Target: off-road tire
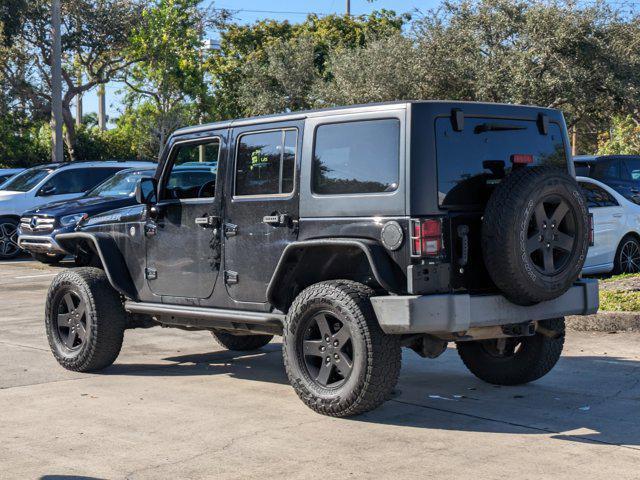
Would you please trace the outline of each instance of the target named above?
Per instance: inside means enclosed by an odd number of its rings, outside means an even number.
[[[349,280],[334,280],[315,284],[302,291],[292,303],[285,320],[283,339],[283,353],[285,368],[290,382],[297,394],[308,407],[321,414],[338,417],[358,415],[376,408],[390,398],[401,368],[401,348],[398,336],[386,335],[380,328],[369,299],[375,293],[368,286]],[[324,387],[311,377],[306,367],[300,346],[305,334],[304,329],[310,318],[322,311],[328,311],[349,328],[353,350],[352,372],[344,383],[335,388]]]
[[[488,348],[490,342],[496,341],[481,341],[457,342],[457,348],[458,354],[469,371],[482,380],[491,384],[508,386],[523,384],[537,380],[547,374],[555,365],[559,359],[563,349],[565,334],[565,322],[563,317],[539,322],[539,330],[532,336],[522,338],[521,348],[512,356],[499,357],[492,354]],[[539,332],[544,329],[545,335]]]
[[[82,372],[97,371],[110,366],[118,357],[123,341],[127,318],[120,295],[111,286],[104,271],[96,268],[86,267],[66,270],[55,277],[48,291],[45,310],[45,326],[50,347],[54,356],[60,365],[69,370]],[[63,297],[70,292],[84,302],[85,309],[86,339],[75,351],[67,348],[61,339],[57,324],[57,318]]]
[[[212,334],[216,342],[228,350],[235,351],[250,351],[259,349],[265,346],[273,339],[273,335],[235,335],[227,332],[219,331],[211,331]]]
[[[586,203],[577,182],[565,172],[553,167],[525,167],[512,172],[496,187],[486,206],[482,229],[482,249],[485,265],[493,282],[511,302],[521,305],[529,305],[559,297],[569,289],[582,270],[588,249],[588,213]],[[545,255],[545,246],[550,245],[545,237],[530,233],[532,222],[537,223],[537,206],[552,199],[556,199],[568,208],[562,221],[571,223],[573,242],[569,252],[564,253],[554,244],[556,237],[551,237],[552,252],[560,252],[563,256],[562,262],[558,261],[558,268],[543,271],[533,260],[526,243],[533,237],[541,238],[536,255]],[[547,221],[556,228],[563,228],[564,224],[556,226],[550,217],[544,220],[545,228],[544,235],[563,232],[546,230]],[[547,212],[548,216],[553,217],[553,212]],[[543,232],[541,225],[538,231]]]
[[[58,264],[60,262],[65,258],[65,255],[63,254],[50,255],[41,253],[31,253],[32,258],[42,263],[50,265]]]
[[[634,257],[640,253],[640,241],[634,236],[628,233],[620,242],[616,251],[614,259],[614,267],[613,274],[632,273],[638,273],[640,265],[637,265],[630,268],[628,264],[624,260],[623,249],[631,248],[632,253]],[[635,259],[634,264],[639,263]]]

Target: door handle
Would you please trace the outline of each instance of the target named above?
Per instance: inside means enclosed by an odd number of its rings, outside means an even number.
[[[264,216],[262,222],[265,224],[270,225],[274,227],[291,226],[292,222],[291,216],[287,214],[276,214],[272,215]]]
[[[217,227],[218,225],[218,221],[219,221],[218,217],[210,216],[206,215],[208,216],[199,217],[195,218],[195,224],[200,226],[204,228],[213,227]]]
[[[614,216],[613,217],[619,218],[623,216],[623,214],[621,213],[616,213],[612,215]]]

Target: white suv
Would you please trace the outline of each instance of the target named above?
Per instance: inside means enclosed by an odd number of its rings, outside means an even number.
[[[79,197],[120,170],[131,168],[140,168],[152,166],[150,162],[132,162],[104,161],[102,162],[83,162],[50,164],[34,167],[24,171],[4,183],[0,192],[0,259],[7,259],[16,257],[20,252],[17,242],[17,227],[22,213],[52,202],[74,199]]]

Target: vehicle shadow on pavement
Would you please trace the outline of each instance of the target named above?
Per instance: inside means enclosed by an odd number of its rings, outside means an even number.
[[[163,360],[170,363],[153,364],[139,363],[115,364],[101,373],[105,375],[163,376],[227,375],[234,378],[280,384],[288,384],[282,361],[280,345],[268,345],[259,350],[248,352],[233,352],[225,350],[207,353],[188,354],[164,358]]]
[[[560,440],[640,447],[640,362],[621,358],[597,356],[564,356],[555,369],[545,378],[527,385],[511,387],[493,386],[478,380],[465,369],[452,348],[439,359],[426,361],[407,351],[403,354],[403,367],[398,385],[392,399],[379,409],[348,420],[353,421],[437,430],[450,430],[492,433],[548,435]],[[256,352],[237,352],[223,351],[181,355],[164,358],[165,363],[116,364],[104,371],[105,375],[174,376],[225,375],[238,379],[283,384],[289,383],[283,368],[280,344],[271,344]]]
[[[493,433],[526,434],[551,434],[551,438],[573,442],[621,445],[640,450],[640,362],[623,358],[595,356],[574,356],[562,357],[556,368],[544,378],[526,385],[507,387],[495,386],[480,381],[467,372],[450,351],[441,359],[434,361],[428,371],[417,362],[407,362],[392,400],[379,409],[352,419],[358,421],[407,427]]]

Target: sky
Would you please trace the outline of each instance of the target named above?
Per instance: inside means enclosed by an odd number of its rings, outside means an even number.
[[[303,21],[308,13],[328,14],[335,13],[344,13],[346,8],[346,0],[325,0],[303,1],[281,0],[221,0],[213,2],[205,0],[202,5],[213,4],[215,8],[224,8],[235,12],[235,19],[242,23],[250,23],[267,18],[297,22]],[[398,13],[410,12],[416,9],[427,10],[441,3],[437,0],[376,0],[372,3],[365,0],[351,0],[351,15],[367,14],[374,10],[386,9],[394,10]],[[112,119],[118,116],[121,108],[121,92],[123,85],[116,83],[106,85],[106,92],[107,114]],[[98,106],[96,91],[91,91],[83,97],[83,108],[85,113],[97,112]]]

